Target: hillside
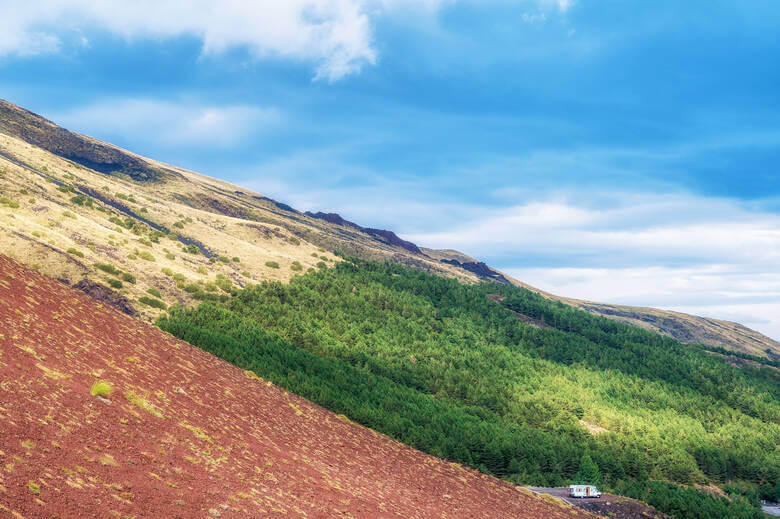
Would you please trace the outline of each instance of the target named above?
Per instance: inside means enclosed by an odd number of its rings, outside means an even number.
[[[75,284],[86,277],[110,289],[90,287],[118,306],[147,320],[155,318],[166,305],[227,297],[232,289],[262,280],[288,280],[300,273],[329,266],[338,261],[333,251],[365,259],[385,260],[468,282],[488,280],[527,286],[460,252],[423,249],[386,230],[370,228],[345,220],[335,213],[304,213],[246,189],[149,159],[59,127],[49,121],[9,103],[0,100],[0,244],[12,257],[50,276]],[[779,343],[741,325],[661,310],[585,302],[544,294],[577,307],[691,343],[697,342],[760,356],[780,357]]]
[[[2,438],[0,481],[0,517],[242,517],[465,518],[583,518],[589,515],[524,492],[507,483],[409,448],[326,410],[139,321],[126,316],[0,255],[0,375],[0,434]]]

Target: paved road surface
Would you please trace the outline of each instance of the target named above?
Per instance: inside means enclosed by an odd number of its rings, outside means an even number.
[[[780,517],[780,506],[774,505],[776,506],[763,506],[762,509],[765,513],[771,515],[775,516]]]

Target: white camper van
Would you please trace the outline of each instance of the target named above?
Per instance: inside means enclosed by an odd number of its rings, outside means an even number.
[[[601,492],[595,486],[591,485],[570,485],[569,490],[569,496],[579,498],[597,498],[601,497]]]

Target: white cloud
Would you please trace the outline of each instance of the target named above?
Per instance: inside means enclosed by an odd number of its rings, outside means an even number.
[[[360,70],[363,65],[375,63],[377,53],[373,47],[370,15],[375,15],[385,2],[369,0],[223,0],[218,2],[203,0],[184,2],[173,0],[144,0],[124,1],[92,0],[29,0],[2,6],[0,21],[0,55],[16,54],[26,55],[57,51],[71,35],[80,40],[82,32],[95,29],[108,31],[129,39],[144,38],[165,38],[187,35],[202,39],[204,54],[213,54],[237,47],[248,48],[255,56],[289,58],[315,63],[317,78],[335,80]],[[423,2],[423,7],[430,8],[432,2]]]
[[[364,66],[376,64],[378,57],[372,28],[380,17],[390,15],[399,16],[408,21],[416,17],[430,20],[445,5],[475,0],[194,0],[185,3],[175,0],[28,0],[23,2],[0,0],[0,56],[26,56],[59,52],[64,49],[83,47],[89,42],[85,35],[95,31],[105,31],[130,40],[143,39],[163,39],[189,35],[201,40],[203,55],[215,55],[234,48],[245,48],[257,57],[291,59],[313,64],[315,68],[315,79],[334,81],[360,71]],[[557,11],[564,15],[573,4],[573,0],[524,0],[525,7],[531,6],[542,11]],[[540,12],[527,14],[523,19],[532,22],[544,21],[546,14]]]
[[[135,143],[161,143],[167,146],[203,146],[226,148],[238,145],[283,121],[282,113],[273,108],[264,108],[242,105],[212,106],[186,102],[181,103],[141,99],[108,100],[62,112],[47,115],[63,126],[107,139],[112,137],[125,138],[132,135]]]

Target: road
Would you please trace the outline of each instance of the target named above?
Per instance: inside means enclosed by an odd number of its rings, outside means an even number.
[[[766,505],[768,506],[762,506],[762,509],[766,514],[775,516],[780,517],[780,506],[776,505],[770,505],[772,506]]]

